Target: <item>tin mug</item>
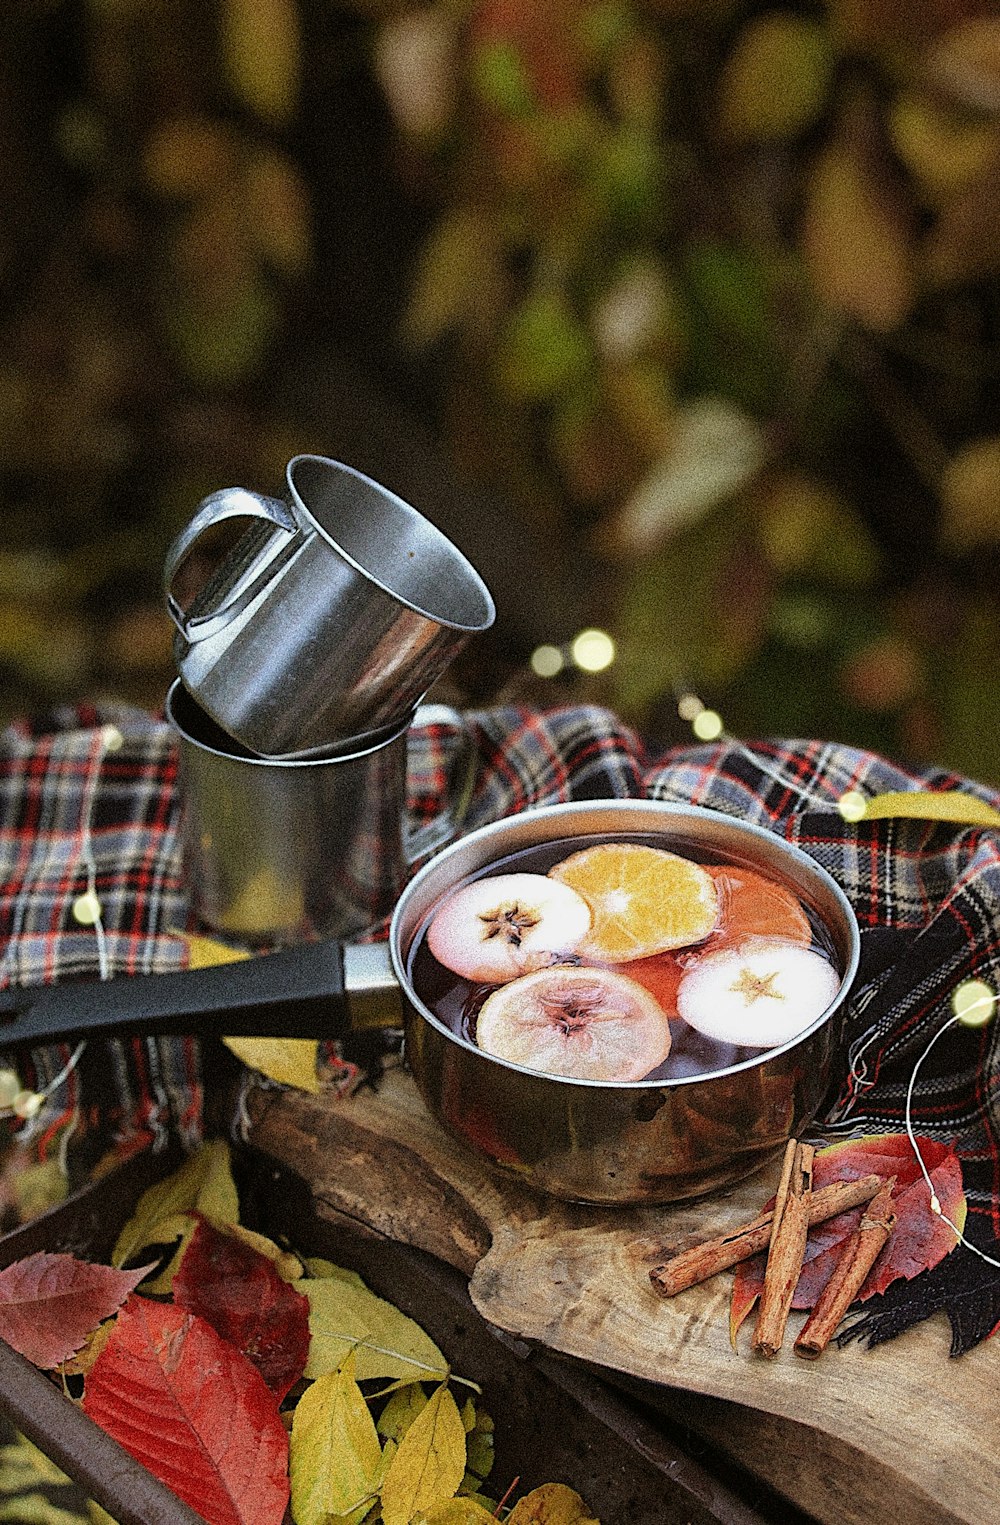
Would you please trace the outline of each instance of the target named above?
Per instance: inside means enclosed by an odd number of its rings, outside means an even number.
[[[461,717],[447,705],[425,705],[374,740],[318,759],[263,759],[246,752],[222,733],[176,679],[168,692],[164,711],[178,739],[182,858],[194,912],[207,927],[248,944],[304,942],[319,937],[356,937],[376,927],[391,912],[412,864],[451,839],[463,817],[472,783],[474,754],[464,729],[449,781],[449,793],[443,810],[428,824],[409,831],[405,822],[408,736],[412,722],[462,725]]]
[[[223,731],[257,755],[276,758],[317,755],[341,746],[352,737],[402,723],[472,635],[487,630],[495,618],[494,600],[477,572],[445,535],[405,501],[354,469],[318,455],[294,456],[286,470],[287,502],[272,499],[236,486],[206,497],[168,551],[164,572],[167,607],[175,624],[174,651],[177,669],[189,693]],[[245,518],[253,521],[185,609],[174,591],[179,569],[203,535],[222,520]]]

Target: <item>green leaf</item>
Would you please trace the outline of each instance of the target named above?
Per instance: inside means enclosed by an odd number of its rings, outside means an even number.
[[[419,1513],[413,1517],[414,1525],[486,1525],[486,1522],[495,1521],[497,1516],[482,1503],[465,1496],[446,1500]]]
[[[353,1356],[348,1356],[341,1370],[319,1377],[304,1393],[295,1408],[290,1441],[291,1506],[296,1525],[328,1525],[331,1517],[349,1522],[360,1521],[369,1510],[381,1478],[383,1459],[377,1431],[364,1397],[355,1379]]]
[[[500,379],[509,393],[525,401],[542,401],[555,398],[580,382],[582,376],[593,368],[593,349],[588,335],[571,311],[563,296],[555,292],[539,292],[530,295],[512,315],[501,343],[499,358]]]
[[[376,1296],[358,1279],[336,1276],[296,1281],[295,1288],[309,1298],[311,1342],[305,1377],[315,1377],[339,1368],[348,1352],[356,1346],[357,1380],[390,1378],[410,1382],[446,1377],[449,1368],[445,1357],[421,1327],[392,1304]]]
[[[453,1496],[462,1480],[466,1463],[465,1430],[455,1401],[445,1384],[441,1384],[405,1434],[389,1467],[382,1489],[382,1513],[384,1525],[407,1525],[420,1510],[425,1511]]]

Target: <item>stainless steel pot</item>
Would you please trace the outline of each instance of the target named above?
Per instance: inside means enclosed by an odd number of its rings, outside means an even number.
[[[446,848],[416,874],[397,901],[387,944],[347,946],[324,941],[212,969],[115,980],[102,984],[0,992],[1,1046],[125,1027],[147,1031],[335,1036],[355,1025],[404,1025],[406,1057],[427,1107],[447,1129],[498,1167],[555,1196],[598,1203],[656,1203],[696,1196],[732,1183],[762,1166],[813,1118],[824,1094],[840,1037],[843,1006],[857,970],[861,942],[852,908],[836,882],[806,854],[766,830],[701,807],[646,800],[604,800],[540,807],[478,829]],[[825,925],[842,975],[837,998],[813,1025],[793,1041],[722,1071],[677,1081],[589,1082],[534,1072],[489,1056],[439,1021],[412,986],[409,961],[416,940],[438,899],[459,882],[515,852],[555,839],[637,834],[677,851],[758,869],[790,887]]]

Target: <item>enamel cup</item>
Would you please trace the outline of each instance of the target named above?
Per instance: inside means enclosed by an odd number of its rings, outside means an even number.
[[[287,497],[281,502],[235,486],[207,496],[167,553],[165,568],[166,603],[175,625],[174,652],[178,673],[192,698],[227,734],[256,755],[277,758],[316,755],[342,747],[351,738],[401,724],[471,636],[490,628],[496,613],[491,595],[476,571],[444,534],[401,498],[350,467],[317,455],[298,455],[286,467]],[[174,590],[181,566],[208,530],[226,519],[249,519],[246,531],[185,609]]]

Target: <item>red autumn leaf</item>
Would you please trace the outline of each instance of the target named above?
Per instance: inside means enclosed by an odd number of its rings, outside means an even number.
[[[0,1335],[17,1351],[42,1369],[53,1368],[74,1355],[97,1326],[116,1311],[151,1268],[147,1265],[127,1272],[83,1261],[70,1254],[38,1252],[0,1270]]]
[[[200,1220],[173,1281],[174,1302],[205,1319],[221,1337],[243,1352],[258,1369],[279,1403],[302,1375],[306,1363],[309,1345],[309,1301],[278,1275],[271,1261],[255,1249]]]
[[[111,1336],[86,1379],[83,1407],[88,1415],[210,1525],[281,1525],[289,1498],[288,1439],[275,1399],[255,1367],[201,1318],[172,1305],[132,1296],[120,1313]]]
[[[897,1217],[894,1233],[860,1290],[860,1301],[882,1291],[897,1278],[909,1279],[934,1266],[957,1244],[955,1234],[943,1218],[931,1210],[927,1186],[907,1134],[892,1134],[836,1144],[816,1152],[812,1185],[817,1189],[840,1180],[854,1180],[871,1173],[897,1178],[892,1197]],[[791,1306],[801,1309],[812,1308],[831,1274],[843,1244],[860,1222],[863,1211],[860,1207],[810,1229],[802,1270]],[[916,1140],[943,1213],[961,1230],[965,1221],[966,1209],[960,1161],[950,1147],[927,1137]],[[767,1255],[760,1255],[737,1266],[730,1306],[730,1333],[733,1340],[762,1290]]]

